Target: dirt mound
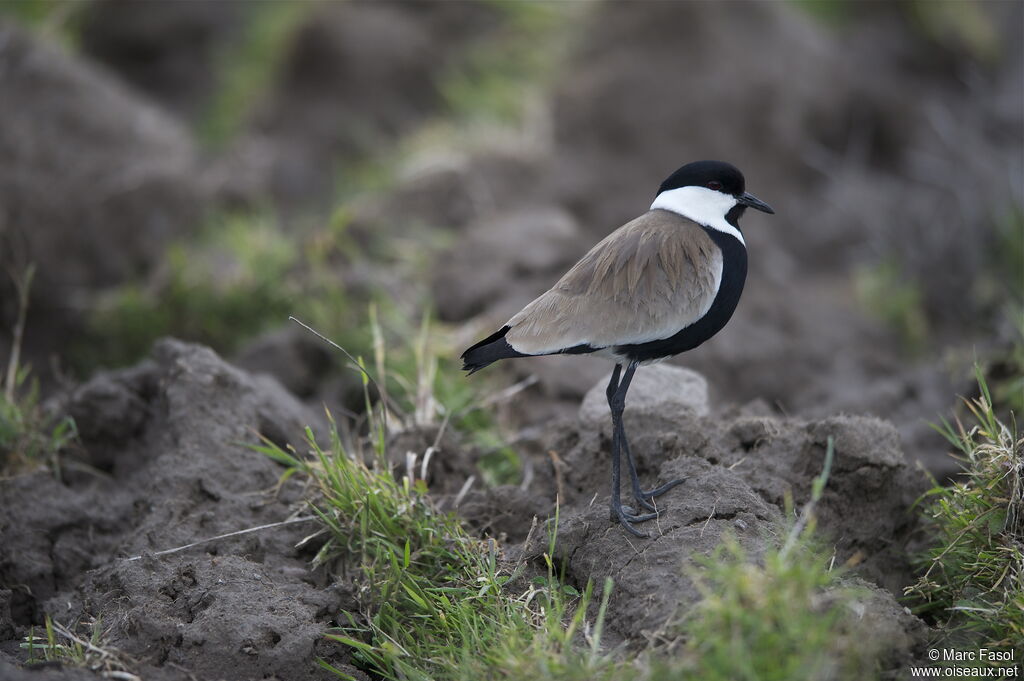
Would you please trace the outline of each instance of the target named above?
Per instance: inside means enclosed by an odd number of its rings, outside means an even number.
[[[281,679],[317,679],[316,657],[345,665],[344,652],[321,638],[342,609],[356,610],[351,584],[308,566],[316,547],[294,548],[315,526],[302,523],[216,541],[165,556],[154,553],[229,532],[285,520],[303,490],[295,481],[271,494],[281,468],[243,446],[261,432],[277,442],[299,442],[303,424],[323,425],[273,379],[237,370],[203,347],[167,339],[157,344],[150,359],[131,369],[101,374],[69,395],[63,405],[77,420],[83,437],[80,458],[92,472],[66,465],[64,483],[45,473],[0,480],[0,636],[0,661],[14,657],[18,640],[47,613],[65,625],[100,616],[108,629],[105,644],[120,651],[145,678],[253,678],[270,673]],[[690,557],[711,552],[730,531],[755,559],[774,541],[787,493],[799,507],[809,499],[812,479],[820,473],[828,437],[835,438],[835,464],[819,508],[820,532],[835,547],[837,563],[858,563],[857,573],[894,591],[908,581],[905,546],[915,518],[907,510],[926,481],[905,463],[893,426],[876,419],[844,416],[815,421],[777,419],[756,405],[728,415],[710,415],[706,381],[691,371],[659,364],[639,370],[624,419],[644,482],[683,476],[687,481],[659,500],[668,512],[647,527],[654,537],[635,541],[608,520],[609,431],[602,378],[586,397],[576,419],[553,424],[542,434],[525,485],[457,493],[475,468],[470,453],[449,436],[432,462],[428,482],[443,508],[456,508],[476,530],[502,538],[507,555],[536,557],[548,547],[541,527],[524,546],[535,518],[553,514],[556,492],[562,502],[556,557],[576,585],[611,575],[617,584],[608,610],[612,637],[640,646],[699,597],[685,570]],[[917,643],[922,624],[903,613],[886,590],[874,589],[865,610],[889,636],[888,649],[905,658]],[[388,445],[399,469],[407,451],[423,453],[438,437],[430,430],[394,436]]]
[[[148,554],[228,532],[286,519],[299,490],[286,487],[279,496],[270,493],[282,469],[244,446],[259,432],[279,442],[299,442],[303,426],[318,419],[270,378],[246,374],[226,364],[208,349],[167,339],[156,346],[151,359],[133,369],[101,374],[71,394],[66,407],[81,427],[84,460],[100,472],[84,473],[66,467],[64,485],[45,473],[0,481],[0,582],[10,587],[7,603],[11,614],[8,626],[22,636],[47,613],[67,625],[98,615],[110,629],[105,642],[134,659],[147,678],[183,678],[185,668],[202,678],[256,678],[271,672],[281,679],[319,678],[314,658],[332,651],[316,651],[322,632],[348,597],[342,588],[308,566],[311,555],[294,549],[295,544],[314,529],[309,522],[205,545],[197,549],[155,558]],[[11,641],[0,648],[12,653]]]
[[[818,508],[819,532],[834,546],[836,563],[857,565],[856,572],[889,589],[875,595],[890,605],[874,612],[898,612],[894,627],[907,633],[899,643],[905,650],[916,644],[923,625],[897,607],[893,595],[911,581],[906,545],[917,522],[909,507],[927,485],[926,477],[906,463],[893,425],[873,418],[841,416],[811,422],[765,416],[757,406],[726,416],[709,416],[706,384],[701,376],[677,367],[658,365],[639,369],[625,414],[625,424],[641,478],[647,485],[683,477],[685,482],[657,500],[668,512],[643,527],[653,534],[650,540],[633,540],[608,520],[609,457],[611,428],[604,396],[605,378],[596,384],[585,399],[576,423],[560,423],[546,434],[561,462],[555,476],[563,505],[556,552],[570,578],[580,585],[612,576],[616,584],[609,608],[611,628],[623,639],[636,643],[655,636],[700,595],[684,572],[691,556],[709,554],[729,531],[755,559],[774,541],[789,494],[798,508],[809,501],[813,479],[821,473],[829,436],[835,439],[835,456],[831,476]],[[535,555],[547,549],[545,537],[537,537],[526,553]],[[654,393],[643,389],[658,386]]]
[[[108,75],[9,24],[0,21],[0,120],[0,233],[0,315],[9,329],[14,313],[8,271],[18,272],[31,261],[38,265],[30,323],[49,332],[27,334],[34,344],[26,349],[31,357],[43,357],[65,338],[66,329],[88,306],[94,290],[147,272],[162,257],[167,240],[187,232],[204,204],[204,191],[199,178],[196,155],[188,135],[173,120],[127,91]]]

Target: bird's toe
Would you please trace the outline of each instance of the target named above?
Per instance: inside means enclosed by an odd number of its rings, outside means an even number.
[[[617,521],[628,531],[635,536],[644,538],[648,538],[650,535],[635,528],[633,524],[654,519],[660,516],[658,512],[643,514],[635,514],[633,508],[627,505],[621,505],[617,508],[612,506],[610,515],[613,522]]]
[[[652,512],[659,513],[665,509],[658,509],[654,504],[647,500],[649,498],[642,492],[633,496],[638,505],[647,510]]]
[[[673,488],[686,481],[685,477],[684,478],[676,479],[662,485],[654,489],[646,491],[641,490],[639,496],[641,496],[645,499],[649,499],[657,497],[667,492]]]

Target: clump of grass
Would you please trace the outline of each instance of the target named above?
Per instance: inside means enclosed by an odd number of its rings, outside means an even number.
[[[87,4],[70,0],[22,0],[11,2],[0,2],[0,17],[9,17],[42,35],[57,41],[66,49],[72,50],[78,45],[80,18]]]
[[[988,359],[986,370],[991,387],[994,411],[999,414],[1013,413],[1017,414],[1024,413],[1024,309],[1013,313],[1017,317],[1012,321],[1013,329],[1013,338],[1008,345],[995,351]]]
[[[60,474],[59,453],[78,438],[74,420],[69,416],[56,418],[47,413],[40,404],[38,382],[30,377],[30,368],[25,366],[17,368],[14,374],[13,391],[0,394],[0,472],[5,475],[48,466],[59,478]]]
[[[205,115],[199,126],[199,138],[208,145],[215,147],[224,145],[235,136],[246,122],[246,118],[268,89],[286,53],[285,48],[303,19],[307,17],[314,7],[313,3],[276,2],[247,3],[242,11],[246,14],[240,37],[220,53],[215,67],[218,84],[216,95],[209,104]]]
[[[465,56],[443,74],[439,81],[439,87],[450,116],[460,123],[480,122],[508,125],[518,123],[524,113],[524,103],[552,80],[555,70],[554,65],[565,42],[560,40],[568,21],[578,9],[570,3],[511,2],[504,0],[491,0],[490,5],[501,14],[502,24],[488,40],[469,47]]]
[[[964,401],[970,416],[970,423],[943,421],[938,429],[956,449],[963,467],[963,479],[947,487],[936,486],[924,495],[926,519],[937,541],[920,560],[925,570],[918,582],[906,590],[916,602],[916,611],[934,617],[953,643],[979,643],[991,648],[1015,648],[1018,655],[1024,655],[1024,440],[1018,436],[1015,424],[1005,425],[995,415],[991,394],[980,369],[975,368],[981,396]]]
[[[829,440],[822,474],[815,481],[811,500],[790,526],[781,545],[769,549],[761,561],[754,561],[734,537],[728,535],[711,555],[697,559],[690,573],[703,598],[682,621],[677,633],[686,639],[683,657],[677,660],[656,662],[651,678],[681,678],[708,681],[787,681],[793,679],[866,679],[872,676],[864,640],[851,640],[847,604],[858,596],[857,590],[840,584],[841,571],[833,569],[833,556],[821,548],[814,535],[815,523],[814,511],[829,476],[834,444]]]
[[[429,313],[424,315],[418,328],[413,328],[402,314],[391,305],[383,306],[388,318],[386,329],[378,317],[378,305],[370,305],[369,324],[376,375],[383,378],[382,385],[390,402],[407,427],[437,426],[453,428],[464,436],[468,444],[482,450],[478,465],[485,482],[491,485],[512,484],[518,481],[521,473],[521,462],[518,456],[507,444],[507,438],[490,407],[512,396],[528,383],[519,384],[489,396],[482,395],[488,383],[466,381],[457,350],[446,328],[433,322]]]
[[[870,671],[864,652],[849,637],[847,631],[848,610],[846,604],[856,596],[852,589],[839,586],[836,572],[829,568],[830,554],[821,550],[807,537],[801,538],[797,547],[789,553],[778,549],[767,551],[762,564],[754,563],[734,537],[729,537],[709,556],[698,561],[703,569],[695,580],[704,598],[683,626],[683,632],[688,641],[682,669],[691,678],[712,681],[816,679],[867,679]]]
[[[289,314],[305,312],[305,307],[314,308],[318,315],[343,328],[349,320],[346,290],[330,266],[329,258],[340,250],[343,239],[333,232],[309,234],[305,240],[285,234],[278,223],[266,215],[226,214],[213,219],[204,231],[191,242],[173,244],[168,251],[164,267],[148,284],[130,283],[114,289],[102,299],[89,320],[87,332],[71,351],[74,366],[83,374],[99,366],[115,366],[139,360],[160,336],[173,335],[209,345],[220,352],[232,352],[245,340],[285,322]]]
[[[1002,317],[1009,337],[990,351],[985,359],[987,380],[991,390],[996,414],[1002,417],[1009,411],[1018,414],[1024,413],[1024,209],[1015,205],[997,219],[996,237],[989,259],[990,266],[982,269],[975,280],[975,295],[984,309],[991,310],[994,318]]]
[[[90,632],[83,638],[54,620],[47,614],[41,636],[33,626],[20,648],[28,651],[27,666],[47,662],[57,662],[62,665],[87,669],[115,678],[130,680],[139,678],[128,672],[125,663],[116,652],[104,646],[103,640],[107,634],[99,618],[86,625]]]
[[[853,19],[856,9],[850,0],[789,0],[790,3],[816,20],[827,26],[834,28],[841,28],[847,24]]]
[[[77,430],[73,419],[69,416],[55,417],[47,413],[40,404],[38,381],[31,378],[30,367],[20,364],[20,356],[34,267],[30,266],[20,278],[16,277],[15,282],[18,298],[18,310],[7,367],[2,377],[3,390],[0,394],[0,473],[9,474],[43,466],[48,467],[59,477],[60,471],[58,453],[77,438]]]
[[[1002,53],[1002,41],[995,17],[982,3],[975,3],[964,0],[954,0],[938,3],[921,0],[913,0],[897,6],[904,12],[913,26],[925,37],[947,50],[963,53],[985,63],[997,63]]]
[[[548,551],[546,576],[514,591],[524,566],[507,564],[496,542],[471,536],[454,515],[439,512],[428,499],[425,481],[416,477],[417,463],[412,460],[400,481],[385,463],[383,417],[377,416],[371,429],[372,466],[357,452],[347,451],[332,419],[326,450],[307,429],[311,460],[266,441],[258,450],[288,467],[287,477],[299,471],[314,481],[318,499],[310,504],[329,535],[315,559],[320,564],[338,558],[357,566],[361,575],[363,608],[361,614],[347,614],[348,622],[327,636],[349,648],[357,664],[386,680],[462,680],[496,678],[496,669],[509,678],[568,679],[617,679],[616,665],[600,650],[601,628],[611,584],[606,582],[596,621],[586,617],[594,594],[589,584],[582,594],[558,580]],[[345,678],[344,673],[321,660],[323,666]]]

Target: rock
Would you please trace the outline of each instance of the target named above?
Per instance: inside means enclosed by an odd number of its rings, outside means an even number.
[[[519,363],[515,365],[518,374],[525,376],[531,374],[537,377],[540,388],[546,396],[566,400],[580,401],[590,392],[593,387],[602,381],[607,384],[610,361],[604,358],[596,357],[565,355],[553,355]]]
[[[671,419],[680,414],[691,416],[706,416],[709,411],[708,384],[702,375],[690,370],[667,364],[655,364],[638,368],[627,393],[625,413],[634,418],[640,414],[655,414],[663,418]],[[580,408],[579,417],[583,427],[604,427],[606,423],[610,433],[610,420],[606,389],[611,375],[610,371],[588,391]]]

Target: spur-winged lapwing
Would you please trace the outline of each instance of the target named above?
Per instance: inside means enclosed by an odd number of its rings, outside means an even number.
[[[674,480],[647,492],[641,488],[625,435],[622,417],[626,394],[637,366],[663,359],[697,347],[720,330],[732,316],[743,290],[747,269],[747,252],[738,221],[747,207],[774,214],[773,208],[745,191],[744,177],[736,167],[720,161],[699,161],[682,166],[663,182],[649,211],[611,233],[584,256],[553,287],[514,315],[500,330],[464,351],[464,370],[473,373],[500,359],[557,354],[597,354],[611,358],[616,363],[606,392],[613,422],[611,516],[636,536],[647,536],[631,524],[656,518],[660,511],[649,501],[684,481]],[[620,452],[625,453],[636,503],[650,513],[639,513],[620,502]]]

